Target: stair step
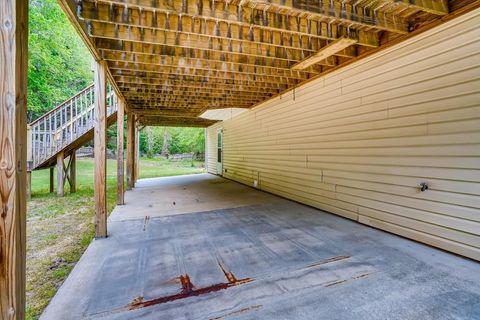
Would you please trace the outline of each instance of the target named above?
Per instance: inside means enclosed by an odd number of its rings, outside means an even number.
[[[30,152],[28,155],[29,170],[34,170],[58,155],[58,152],[68,148],[77,143],[93,128],[94,122],[94,86],[90,85],[66,101],[29,124],[29,129],[28,140]],[[107,116],[109,117],[115,113],[117,109],[117,97],[111,86],[107,84]]]

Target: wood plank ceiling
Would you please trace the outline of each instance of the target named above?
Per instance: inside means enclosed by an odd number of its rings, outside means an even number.
[[[248,108],[346,62],[365,52],[388,42],[448,13],[450,4],[445,0],[245,0],[59,0],[62,6],[96,57],[107,60],[111,78],[126,99],[128,108],[139,116],[140,121],[146,125],[170,125],[207,126],[213,122],[197,117],[207,110],[232,107]],[[347,48],[332,52],[323,60],[299,64],[313,55],[324,57],[324,53],[316,54],[339,38],[355,40],[346,43]]]

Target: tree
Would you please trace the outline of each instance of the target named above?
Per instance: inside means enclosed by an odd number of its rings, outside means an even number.
[[[152,127],[146,127],[145,132],[146,130],[146,137],[147,137],[146,141],[147,143],[146,154],[148,158],[153,158],[155,151],[155,139],[153,129]]]
[[[93,76],[91,70],[91,55],[55,0],[30,0],[29,9],[29,53],[28,76],[28,98],[27,103],[30,121],[52,109],[56,106],[93,82]]]
[[[164,127],[163,130],[163,141],[162,145],[161,154],[162,156],[167,157],[168,155],[168,147],[169,143],[168,131],[167,127]]]

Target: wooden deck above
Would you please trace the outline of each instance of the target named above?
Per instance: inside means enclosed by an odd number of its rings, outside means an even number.
[[[87,44],[96,60],[107,60],[109,76],[119,94],[125,97],[128,110],[136,113],[140,122],[146,125],[208,126],[215,121],[198,118],[202,113],[210,109],[231,108],[250,108],[267,99],[299,85],[318,75],[341,66],[366,53],[380,49],[395,40],[456,11],[477,5],[479,1],[415,0],[267,0],[223,0],[59,0],[63,8]]]

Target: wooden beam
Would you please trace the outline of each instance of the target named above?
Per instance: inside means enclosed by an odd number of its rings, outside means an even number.
[[[140,150],[139,135],[140,137],[139,131],[139,127],[137,123],[135,126],[135,142],[134,155],[135,153],[134,160],[134,185],[135,185],[139,177],[139,166],[140,154]]]
[[[95,159],[94,172],[94,186],[96,221],[96,238],[103,238],[107,236],[107,218],[106,195],[106,150],[107,130],[106,103],[106,73],[107,65],[105,61],[94,61],[95,102],[94,115],[94,155]]]
[[[175,74],[175,76],[180,78],[183,77],[187,78],[190,77],[200,77],[207,80],[214,79],[219,79],[235,81],[239,80],[244,81],[255,81],[259,83],[267,83],[271,84],[280,83],[295,85],[299,83],[299,79],[294,79],[273,74],[263,74],[257,75],[233,73],[229,71],[215,70],[198,70],[179,67],[180,68],[168,68],[170,67],[160,68],[156,66],[115,61],[109,63],[110,70],[116,70],[142,72],[149,74],[153,74],[162,75],[162,74],[169,75]]]
[[[62,197],[64,196],[65,173],[64,166],[64,153],[65,152],[61,151],[57,153],[57,159],[56,163],[57,169],[57,196]]]
[[[1,0],[0,5],[0,116],[0,318],[6,320],[21,319],[25,318],[26,222],[27,132],[26,116],[28,49],[28,0]]]
[[[357,42],[355,39],[351,39],[349,38],[343,37],[332,42],[311,56],[291,67],[294,70],[301,70],[309,67],[315,64],[319,61],[325,60],[332,56],[337,52],[341,51]]]
[[[138,100],[134,101],[128,101],[131,106],[132,110],[145,108],[152,109],[152,108],[161,110],[162,109],[168,110],[171,109],[175,109],[181,112],[187,111],[192,108],[196,110],[212,109],[227,108],[234,107],[245,108],[249,108],[253,105],[250,103],[243,103],[243,104],[223,102],[208,102],[196,104],[194,103],[183,103],[171,102],[167,103],[159,102],[150,102],[146,99],[142,101]]]
[[[127,76],[120,76],[115,78],[119,87],[124,93],[131,92],[142,92],[161,93],[167,91],[171,91],[194,92],[199,93],[206,92],[208,93],[213,92],[229,94],[254,93],[260,93],[264,95],[268,95],[272,92],[279,92],[286,89],[289,86],[276,84],[270,86],[254,86],[255,82],[252,81],[249,85],[239,85],[232,89],[233,84],[228,84],[220,82],[185,82],[174,80],[164,80],[156,78],[149,79],[147,78],[138,78]]]
[[[127,115],[127,150],[126,161],[127,169],[126,167],[127,181],[127,190],[131,190],[134,186],[134,159],[135,137],[135,115],[130,112]]]
[[[347,5],[342,8],[336,5],[333,9],[329,7],[331,1],[325,1],[322,7],[317,0],[310,8],[294,5],[293,1],[275,0],[262,1],[254,0],[245,0],[235,3],[229,0],[220,1],[206,0],[195,0],[173,1],[159,4],[148,0],[97,0],[95,7],[87,5],[88,1],[84,1],[83,5],[78,10],[81,16],[87,19],[91,19],[108,17],[108,21],[119,24],[124,23],[146,27],[161,27],[165,25],[177,26],[173,20],[171,24],[165,24],[166,19],[177,20],[182,20],[185,29],[190,25],[198,25],[197,20],[217,25],[219,29],[228,25],[235,32],[237,28],[252,28],[272,32],[299,33],[304,36],[308,35],[331,39],[332,34],[327,31],[326,25],[350,25],[352,29],[373,29],[405,34],[407,30],[405,20],[398,16],[396,20],[390,12],[375,16],[373,12],[363,11],[363,7]]]
[[[126,84],[119,81],[119,85],[125,97],[135,95],[145,96],[146,94],[161,95],[167,95],[172,97],[177,96],[185,98],[188,97],[208,97],[212,98],[217,97],[248,98],[252,98],[256,99],[271,95],[271,92],[265,90],[265,88],[260,87],[263,91],[250,87],[228,88],[219,86],[216,91],[213,85],[209,86],[205,85],[201,86],[191,86],[191,87],[179,85],[169,85],[161,84],[163,85],[144,83],[139,79],[138,87],[133,84]],[[156,97],[160,99],[164,97]],[[248,90],[252,88],[252,91]]]
[[[117,205],[124,205],[124,111],[125,101],[122,97],[118,99],[117,114]]]
[[[259,95],[258,97],[238,95],[237,97],[233,94],[226,96],[210,94],[212,95],[201,94],[195,95],[196,94],[186,95],[181,93],[181,92],[169,95],[163,96],[159,95],[157,96],[139,92],[141,93],[125,93],[125,98],[132,102],[137,102],[144,103],[142,102],[169,103],[228,103],[230,104],[235,103],[242,104],[246,103],[247,104],[255,103],[269,97],[271,95]]]
[[[253,87],[278,90],[278,89],[283,90],[294,83],[260,83],[254,80],[224,79],[209,79],[199,76],[187,76],[177,75],[173,77],[166,74],[161,74],[149,73],[132,70],[111,70],[117,82],[122,82],[135,85],[135,80],[142,86],[144,84],[152,84],[156,86],[174,84],[181,87],[183,83],[188,87],[191,85],[198,88],[198,85],[205,86],[223,87],[240,89],[244,87]]]
[[[234,62],[225,62],[213,60],[201,59],[196,59],[163,55],[156,56],[152,55],[129,53],[106,52],[102,50],[102,55],[106,61],[121,62],[161,66],[167,68],[177,68],[181,67],[198,70],[222,70],[240,74],[263,75],[273,75],[297,79],[303,80],[307,79],[312,75],[317,73],[300,70],[299,71],[286,68],[273,67],[269,66],[243,64]],[[315,53],[311,50],[311,54]]]
[[[397,17],[390,13],[382,12],[376,15],[372,7],[372,1],[367,1],[366,6],[373,10],[365,10],[362,6],[355,6],[344,1],[333,1],[329,0],[317,1],[272,0],[241,0],[242,5],[270,12],[286,12],[290,15],[298,17],[308,17],[315,21],[327,21],[331,23],[336,23],[350,25],[355,28],[373,28],[403,34],[407,33],[405,19]],[[373,1],[373,5],[380,3],[381,6],[382,1]],[[226,2],[231,0],[220,0]]]
[[[155,54],[135,52],[123,52],[118,50],[102,49],[101,52],[102,56],[105,60],[112,61],[134,62],[139,63],[167,66],[185,66],[194,67],[202,69],[216,69],[220,70],[224,69],[229,70],[250,73],[256,73],[257,70],[271,70],[270,74],[275,71],[280,75],[296,78],[307,78],[314,74],[318,73],[319,70],[311,69],[300,71],[293,71],[289,68],[293,62],[289,61],[279,64],[278,62],[283,60],[267,60],[276,62],[268,64],[263,59],[254,59],[238,62],[233,59],[231,55],[223,55],[222,57],[210,56],[201,58],[177,56],[165,54]],[[337,55],[350,58],[355,56],[352,50],[346,50],[338,53]]]
[[[180,55],[184,57],[195,59],[223,61],[226,62],[235,62],[248,65],[267,66],[275,68],[288,68],[293,64],[299,61],[291,57],[281,58],[273,56],[259,55],[250,55],[233,51],[227,52],[210,49],[203,49],[197,48],[193,45],[180,48],[164,44],[156,44],[141,42],[136,42],[124,40],[117,40],[97,38],[95,42],[99,50],[117,51],[129,53],[155,55],[176,56]]]
[[[235,41],[228,39],[216,39],[213,42],[208,35],[190,34],[175,31],[165,32],[133,27],[129,26],[119,26],[97,22],[91,22],[91,38],[107,39],[113,41],[126,41],[156,45],[167,46],[185,50],[185,51],[197,49],[210,52],[218,52],[227,55],[231,54],[261,58],[275,58],[275,61],[285,60],[290,61],[298,61],[318,50],[324,45],[320,43],[307,49],[293,47],[289,48],[281,46],[256,45],[247,40],[243,41]],[[371,47],[379,47],[379,39],[372,36],[369,45]],[[352,38],[357,36],[348,34]],[[334,40],[342,35],[331,39]]]
[[[178,109],[172,110],[167,110],[143,109],[139,109],[131,108],[131,111],[136,114],[137,118],[139,118],[139,122],[141,117],[146,116],[155,116],[176,117],[197,117],[200,113],[202,111],[201,109],[192,111],[190,110],[182,112],[179,112]]]
[[[426,12],[431,14],[443,16],[449,13],[448,0],[386,0],[385,2],[391,3],[396,5],[402,8],[409,8]]]
[[[207,127],[217,122],[216,120],[212,120],[194,117],[184,117],[180,116],[176,117],[156,116],[151,115],[147,116],[139,116],[139,122],[144,125],[152,126],[172,126],[195,127]]]

